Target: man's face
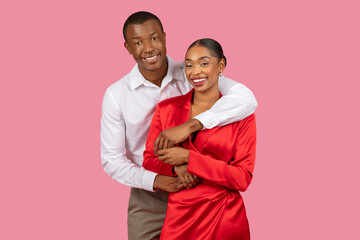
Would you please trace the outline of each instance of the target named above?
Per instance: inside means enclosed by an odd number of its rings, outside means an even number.
[[[125,32],[126,40],[124,44],[128,51],[133,57],[139,67],[140,72],[151,72],[159,70],[167,67],[166,62],[166,36],[156,20],[151,19],[147,21],[142,24],[132,24],[128,26]]]

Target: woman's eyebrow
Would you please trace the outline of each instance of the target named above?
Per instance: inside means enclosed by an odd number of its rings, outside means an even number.
[[[206,56],[202,56],[204,57],[200,57],[199,60],[206,59],[204,58],[210,59],[210,57]]]
[[[203,56],[203,57],[198,58],[198,60],[206,59],[210,59],[211,58],[207,56]],[[186,58],[185,61],[192,61],[192,59],[190,59]]]

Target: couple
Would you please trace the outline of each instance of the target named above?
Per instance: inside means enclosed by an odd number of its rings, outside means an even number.
[[[205,39],[194,42],[186,52],[185,63],[175,62],[166,55],[165,36],[161,22],[155,15],[147,12],[138,12],[131,15],[126,21],[123,28],[125,46],[137,63],[130,73],[107,89],[103,101],[103,108],[101,126],[101,148],[103,169],[114,179],[131,187],[128,215],[128,229],[129,239],[158,239],[161,231],[161,239],[249,239],[249,230],[243,202],[238,191],[244,191],[250,183],[254,164],[255,144],[255,119],[253,113],[257,104],[254,96],[246,87],[220,75],[227,64],[221,48],[215,40]]]

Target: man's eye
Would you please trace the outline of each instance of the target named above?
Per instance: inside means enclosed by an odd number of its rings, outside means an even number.
[[[185,68],[191,68],[193,66],[189,64],[187,64],[186,63]]]
[[[157,37],[153,37],[152,40],[157,40],[159,38]]]
[[[134,44],[139,45],[143,44],[141,43],[143,42],[137,42]]]

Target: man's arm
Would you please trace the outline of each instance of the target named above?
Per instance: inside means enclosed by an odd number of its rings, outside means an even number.
[[[164,178],[163,176],[157,177],[156,173],[144,169],[143,167],[139,166],[126,157],[125,140],[125,122],[120,107],[116,104],[110,91],[108,89],[104,96],[102,107],[101,132],[101,159],[103,168],[106,173],[115,180],[127,186],[144,189],[149,191],[153,191],[155,187],[166,191],[175,190],[175,178]]]
[[[228,124],[242,120],[254,113],[257,106],[257,102],[255,97],[251,90],[244,85],[235,81],[225,77],[221,77],[218,84],[219,85],[219,89],[223,96],[208,110],[194,117],[200,121],[205,129],[210,129],[217,126],[224,126]]]
[[[220,91],[223,95],[210,109],[196,116],[192,119],[179,126],[171,128],[161,132],[154,143],[154,150],[156,154],[156,149],[164,149],[172,147],[176,144],[185,140],[191,133],[204,129],[210,129],[217,126],[223,126],[238,121],[243,120],[254,112],[257,106],[257,101],[252,91],[242,84],[222,76],[219,82],[219,87]]]

